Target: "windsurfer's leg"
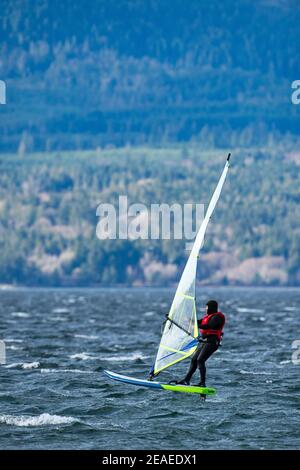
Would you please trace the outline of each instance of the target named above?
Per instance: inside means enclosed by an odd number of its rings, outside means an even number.
[[[182,380],[189,383],[191,379],[197,368],[198,357],[203,346],[202,344],[200,345],[199,345],[192,357],[189,370],[188,371],[184,379]]]
[[[208,358],[219,348],[216,344],[209,343],[205,343],[202,348],[197,357],[197,364],[199,369],[200,375],[200,384],[205,387],[206,381],[206,368],[205,363]]]

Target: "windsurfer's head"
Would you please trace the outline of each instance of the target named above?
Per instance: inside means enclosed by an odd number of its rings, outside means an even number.
[[[214,300],[209,300],[206,305],[206,313],[209,314],[218,312],[218,302]]]

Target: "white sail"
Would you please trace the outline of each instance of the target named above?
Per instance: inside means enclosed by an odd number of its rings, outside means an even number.
[[[226,177],[229,167],[230,154],[229,154],[221,176],[210,202],[204,219],[197,234],[194,244],[184,270],[174,297],[163,332],[153,370],[153,376],[157,375],[161,371],[190,356],[195,350],[197,346],[198,329],[196,312],[195,293],[195,288],[198,254],[203,244],[206,230],[210,219],[220,196]]]

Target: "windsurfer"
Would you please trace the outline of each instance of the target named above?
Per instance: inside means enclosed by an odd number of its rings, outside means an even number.
[[[206,314],[202,319],[198,320],[198,325],[203,338],[199,340],[199,344],[192,357],[190,367],[186,375],[178,384],[189,385],[191,379],[197,368],[198,367],[200,374],[200,381],[199,386],[204,387],[206,386],[206,368],[205,363],[210,356],[219,348],[223,333],[222,333],[225,323],[225,316],[220,312],[218,312],[218,303],[214,300],[209,300],[206,305]]]

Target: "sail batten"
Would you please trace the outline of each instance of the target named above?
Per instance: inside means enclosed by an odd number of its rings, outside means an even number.
[[[154,377],[163,370],[189,357],[195,350],[197,346],[198,328],[196,312],[195,290],[196,288],[196,278],[198,255],[203,245],[206,230],[221,193],[229,167],[229,154],[222,173],[209,204],[203,221],[200,227],[176,291],[164,328],[157,354],[153,370]]]

